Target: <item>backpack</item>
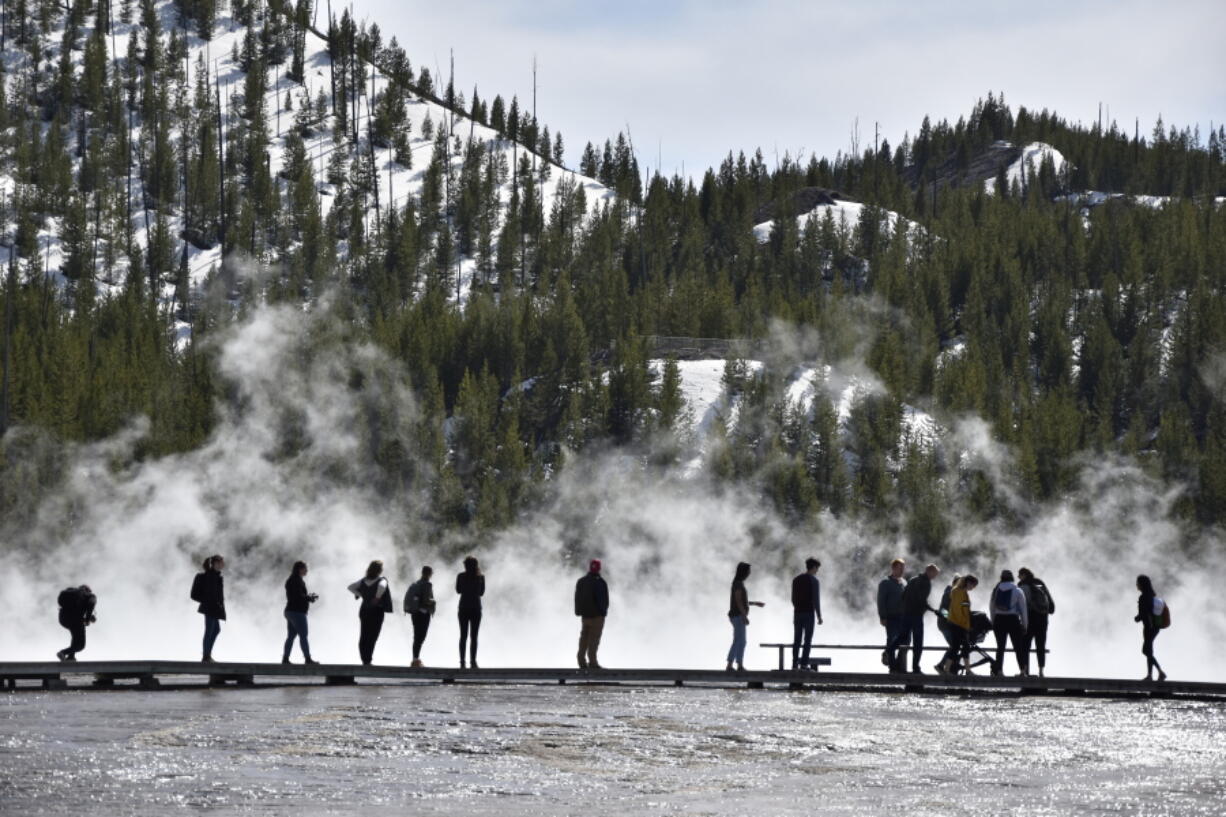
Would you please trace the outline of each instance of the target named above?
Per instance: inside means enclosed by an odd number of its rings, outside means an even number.
[[[191,601],[202,602],[204,601],[203,573],[198,573],[194,578],[190,594]]]
[[[1013,588],[1004,588],[998,584],[993,593],[993,598],[992,605],[995,612],[1008,614],[1012,612],[1012,608]]]
[[[1024,586],[1029,592],[1026,593],[1028,610],[1031,615],[1048,615],[1051,611],[1050,600],[1044,585],[1036,584],[1032,584]]]
[[[1169,605],[1163,600],[1161,600],[1163,605],[1161,613],[1154,615],[1155,623],[1158,629],[1166,629],[1170,627],[1171,621],[1170,610]]]
[[[80,593],[77,587],[69,587],[61,591],[57,597],[58,606],[70,612],[77,612],[80,606]]]

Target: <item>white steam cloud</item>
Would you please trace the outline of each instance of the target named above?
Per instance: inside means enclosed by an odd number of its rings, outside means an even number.
[[[454,580],[466,544],[456,538],[434,546],[426,538],[423,458],[414,449],[415,404],[403,369],[374,346],[347,340],[326,304],[308,314],[291,307],[258,307],[217,339],[218,369],[228,386],[215,431],[201,448],[184,454],[142,461],[131,455],[149,425],[141,420],[111,440],[68,450],[66,478],[23,530],[5,532],[15,546],[7,562],[0,614],[25,626],[0,628],[0,655],[5,660],[47,660],[69,639],[56,622],[55,596],[62,587],[87,581],[100,599],[84,659],[196,659],[203,624],[187,594],[202,557],[218,551],[227,557],[227,620],[214,652],[218,660],[278,660],[284,635],[282,584],[296,558],[312,564],[307,586],[322,596],[309,617],[314,657],[327,662],[357,661],[357,605],[344,589],[376,557],[384,560],[397,605],[376,650],[376,663],[408,664],[412,632],[399,600],[423,564],[433,564],[439,611],[422,655],[427,664],[453,664],[457,658]],[[905,539],[884,540],[865,524],[824,515],[812,536],[789,529],[752,488],[715,485],[685,469],[646,465],[640,455],[605,452],[576,456],[554,480],[546,503],[474,550],[488,579],[480,658],[484,665],[570,666],[579,632],[572,606],[573,586],[590,557],[602,558],[613,597],[600,658],[610,666],[722,667],[729,641],[728,588],[736,561],[751,561],[750,596],[768,605],[751,615],[749,666],[770,668],[775,658],[756,643],[791,639],[790,581],[811,554],[821,559],[825,624],[814,639],[820,643],[879,643],[883,636],[873,608],[877,580],[895,554],[908,557]],[[981,607],[999,569],[1029,566],[1050,585],[1058,607],[1050,628],[1050,674],[1142,675],[1133,578],[1145,571],[1171,603],[1175,624],[1158,641],[1158,655],[1172,677],[1213,679],[1226,673],[1226,661],[1212,648],[1226,633],[1208,565],[1225,550],[1216,534],[1196,540],[1170,513],[1179,489],[1160,484],[1129,460],[1085,462],[1078,491],[1011,528],[951,518],[956,551],[973,554],[962,564],[941,564],[945,576],[977,570]],[[770,366],[832,361],[827,384],[852,379],[875,385],[859,348],[827,350],[818,338],[775,327]],[[1009,503],[1019,502],[1010,453],[978,418],[960,418],[945,443],[967,453]],[[404,470],[393,487],[372,459],[390,446],[403,451]],[[836,669],[880,671],[876,652],[834,653]],[[942,643],[930,619],[928,644]]]

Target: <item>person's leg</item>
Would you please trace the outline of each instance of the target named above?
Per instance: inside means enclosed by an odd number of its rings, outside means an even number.
[[[972,636],[970,630],[964,630],[960,629],[959,635],[960,645],[960,660],[961,666],[969,675],[971,672],[971,667],[970,656],[972,645]]]
[[[898,616],[887,619],[887,627],[889,667],[892,672],[905,672],[906,657],[906,646],[908,642],[908,637],[903,616]]]
[[[411,619],[413,630],[412,653],[412,659],[415,661],[419,660],[421,647],[424,641],[426,625],[422,622],[425,615],[419,612],[412,612]]]
[[[1031,630],[1033,634],[1035,653],[1040,675],[1044,673],[1046,661],[1046,649],[1048,625],[1048,615],[1038,615],[1031,621]]]
[[[797,669],[801,666],[800,657],[804,631],[803,616],[802,612],[794,611],[793,620],[792,659],[791,666],[793,670]]]
[[[370,642],[371,620],[369,614],[362,610],[359,615],[360,626],[359,649],[360,660],[363,665],[367,665],[372,663],[371,646]]]
[[[913,673],[919,673],[922,671],[921,666],[921,661],[923,653],[924,637],[924,616],[922,614],[911,616],[908,629],[913,650],[911,663]]]
[[[588,639],[588,665],[592,668],[600,668],[600,664],[598,658],[598,651],[600,644],[605,621],[605,617],[594,617],[591,621],[591,632]]]
[[[473,668],[477,668],[478,635],[481,623],[482,615],[482,611],[475,611],[471,617],[470,660],[470,664]]]
[[[374,610],[371,615],[371,630],[369,646],[369,661],[373,664],[373,655],[385,618],[383,610]]]
[[[802,621],[801,636],[802,640],[800,662],[801,668],[808,668],[811,655],[811,646],[815,628],[816,615],[812,610],[802,615]]]
[[[736,643],[737,625],[736,621],[737,617],[729,615],[728,619],[733,630],[733,638],[727,656],[727,663],[730,667],[735,663],[736,657]]]
[[[66,652],[67,656],[70,660],[75,659],[76,654],[84,649],[85,643],[85,625],[83,621],[76,621],[69,629],[71,636],[71,642],[69,647]]]
[[[994,660],[991,665],[991,672],[994,674],[1000,674],[1003,670],[1003,659],[1008,637],[1009,628],[1006,616],[998,615],[993,622],[993,630],[997,645]]]
[[[746,616],[738,616],[734,618],[734,636],[733,651],[735,655],[735,662],[739,668],[743,668],[744,660],[744,655],[747,638]]]
[[[289,611],[285,611],[284,616],[286,620],[287,634],[283,647],[283,654],[282,661],[287,662],[290,657],[294,641],[297,635],[297,630],[293,618],[293,614]]]
[[[470,619],[468,612],[464,610],[460,610],[458,614],[460,630],[459,643],[459,658],[461,667],[465,667],[466,657],[466,650],[468,634],[468,627]]]
[[[203,654],[206,659],[211,659],[211,654],[216,640],[220,631],[220,619],[205,615],[205,629],[203,643]]]
[[[305,661],[311,661],[311,652],[308,637],[308,630],[309,630],[307,613],[301,612],[296,614],[295,627],[297,631],[299,646],[303,654]]]
[[[581,617],[581,629],[578,643],[577,662],[579,669],[585,669],[588,667],[587,657],[589,640],[591,632],[590,621],[589,617]]]
[[[1010,641],[1014,650],[1019,671],[1024,674],[1029,674],[1029,669],[1028,654],[1023,648],[1024,633],[1020,617],[1011,623],[1010,636]]]

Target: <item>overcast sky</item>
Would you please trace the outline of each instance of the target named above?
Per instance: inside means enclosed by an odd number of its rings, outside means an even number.
[[[1101,101],[1128,131],[1137,116],[1147,132],[1159,114],[1169,123],[1219,125],[1226,117],[1226,0],[1033,0],[1026,2],[868,0],[628,0],[585,2],[553,0],[354,0],[356,16],[379,23],[385,40],[396,35],[414,66],[447,71],[449,49],[454,49],[457,85],[468,96],[475,84],[484,98],[517,95],[530,105],[534,54],[539,66],[538,116],[544,124],[564,132],[568,164],[575,165],[584,142],[599,143],[630,126],[641,164],[696,176],[731,151],[761,149],[772,164],[776,153],[832,155],[848,148],[853,123],[858,116],[862,146],[872,142],[874,121],[893,144],[906,131],[914,133],[925,114],[954,121],[990,90],[1004,93],[1009,105],[1054,109],[1070,120],[1093,121]]]

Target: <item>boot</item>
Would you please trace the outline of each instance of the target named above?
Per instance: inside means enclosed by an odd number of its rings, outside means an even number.
[[[411,663],[411,668],[421,668],[424,666],[419,658],[414,658]]]
[[[319,663],[318,661],[311,658],[307,657],[304,662],[307,665],[318,665]]]

